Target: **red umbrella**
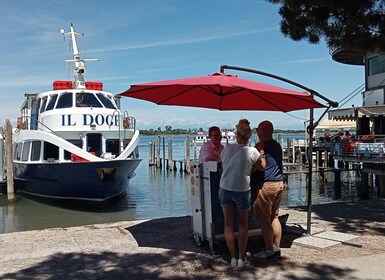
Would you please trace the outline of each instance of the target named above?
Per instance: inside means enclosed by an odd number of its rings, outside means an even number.
[[[276,111],[288,112],[289,111],[313,108],[320,108],[327,107],[316,101],[310,94],[295,91],[274,86],[240,78],[235,75],[227,75],[223,73],[216,73],[206,76],[179,79],[133,85],[127,90],[119,95],[150,101],[160,105],[173,105],[216,109],[221,110],[253,110]]]

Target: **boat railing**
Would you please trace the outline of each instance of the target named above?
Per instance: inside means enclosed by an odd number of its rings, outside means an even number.
[[[383,158],[385,161],[385,135],[377,135],[372,134],[368,135],[360,135],[349,137],[340,136],[340,137],[333,139],[320,141],[315,147],[324,147],[330,149],[331,154],[336,157],[345,157],[364,158],[368,159],[379,158]]]
[[[49,130],[49,132],[59,137],[61,136],[57,134],[57,133],[40,121],[35,117],[33,116],[23,116],[20,124],[19,126],[19,121],[18,119],[17,128],[20,130],[38,130],[39,128],[38,124]]]

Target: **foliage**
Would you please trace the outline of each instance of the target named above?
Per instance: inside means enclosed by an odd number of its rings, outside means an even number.
[[[193,135],[197,133],[198,132],[204,132],[203,128],[199,128],[199,129],[195,128],[191,129],[172,129],[171,126],[166,126],[164,131],[159,128],[158,129],[140,130],[140,134],[143,135]],[[287,130],[275,129],[275,133],[289,134],[293,134],[304,133],[304,130]]]
[[[320,39],[324,37],[330,49],[335,49],[345,47],[353,48],[364,51],[370,50],[375,46],[385,46],[385,0],[265,0],[271,3],[280,4],[279,13],[282,17],[281,24],[281,31],[285,36],[290,38],[295,41],[306,40],[313,44],[319,43]]]

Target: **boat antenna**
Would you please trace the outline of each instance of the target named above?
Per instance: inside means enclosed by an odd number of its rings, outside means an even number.
[[[72,47],[73,59],[69,60],[65,60],[69,67],[74,69],[74,88],[77,89],[84,89],[86,88],[84,79],[85,69],[85,62],[92,61],[100,61],[97,59],[81,59],[80,56],[78,49],[76,40],[76,36],[82,36],[85,34],[76,32],[75,33],[73,25],[71,22],[70,31],[65,33],[64,28],[60,29],[60,33],[65,37],[66,36],[70,37],[71,43],[72,43]]]

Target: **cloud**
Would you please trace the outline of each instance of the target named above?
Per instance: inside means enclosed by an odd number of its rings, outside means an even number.
[[[87,52],[101,52],[122,51],[136,49],[140,49],[157,47],[172,46],[181,45],[192,44],[211,41],[235,37],[248,35],[257,33],[273,31],[277,30],[277,28],[264,28],[266,29],[261,29],[245,31],[240,32],[223,34],[219,35],[213,35],[204,37],[196,38],[187,38],[171,40],[146,43],[134,45],[125,45],[117,47],[113,47],[100,49],[94,49]]]

